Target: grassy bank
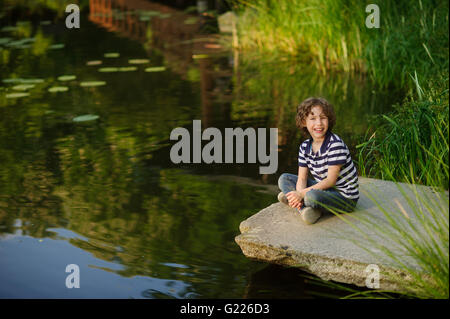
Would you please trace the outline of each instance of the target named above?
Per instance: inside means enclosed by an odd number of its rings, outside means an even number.
[[[423,91],[418,83],[417,86],[418,94],[414,97],[408,97],[404,102],[394,106],[394,111],[389,114],[375,117],[373,123],[362,140],[361,144],[356,147],[360,149],[357,157],[358,167],[361,175],[390,180],[421,184],[448,189],[449,181],[449,107],[448,88],[448,72],[445,79],[438,79],[432,90]]]
[[[266,0],[233,0],[234,8],[239,15],[239,21],[237,25],[238,43],[239,49],[249,52],[253,51],[278,55],[288,55],[295,56],[305,61],[313,62],[320,70],[336,69],[346,71],[358,71],[367,72],[380,86],[386,86],[395,82],[399,86],[414,85],[409,75],[415,72],[424,78],[431,78],[443,68],[448,68],[448,2],[424,0],[413,3],[405,0],[385,0],[377,2],[380,9],[380,28],[367,29],[365,22],[368,15],[365,11],[366,6],[370,1],[347,0],[331,0],[327,1],[313,0],[292,0],[288,1]]]

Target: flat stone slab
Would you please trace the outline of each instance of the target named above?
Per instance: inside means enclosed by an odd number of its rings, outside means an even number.
[[[241,234],[234,239],[247,257],[266,262],[297,267],[323,279],[367,287],[366,280],[370,271],[368,265],[377,265],[380,271],[379,288],[398,291],[402,289],[391,276],[395,276],[403,281],[408,281],[412,279],[408,273],[402,270],[398,263],[387,255],[384,249],[388,248],[399,261],[420,272],[424,271],[409,255],[406,250],[367,222],[392,232],[386,224],[388,219],[383,210],[387,211],[389,216],[396,219],[400,225],[400,231],[404,230],[420,241],[424,223],[419,221],[422,217],[431,225],[435,225],[434,220],[426,209],[417,210],[417,203],[413,203],[414,209],[409,206],[406,198],[415,199],[414,192],[410,185],[359,177],[360,197],[355,212],[337,216],[330,213],[324,213],[317,223],[310,225],[304,224],[296,210],[277,202],[255,214],[240,224]],[[430,187],[416,186],[415,190],[423,196],[429,197],[429,202],[438,203],[446,212],[446,221],[448,226],[448,191],[441,197],[441,201],[435,200],[437,195]],[[274,200],[276,200],[276,191],[274,191]],[[355,226],[362,230],[355,230]]]

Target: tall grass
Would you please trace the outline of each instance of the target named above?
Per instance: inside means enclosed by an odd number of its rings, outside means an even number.
[[[342,1],[327,1],[313,0],[309,1],[297,0],[286,1],[268,0],[238,0],[234,2],[236,10],[241,13],[239,17],[238,27],[239,47],[245,51],[252,51],[256,50],[263,53],[297,56],[308,60],[312,58],[317,67],[323,71],[336,66],[345,70],[358,69],[363,67],[361,58],[363,54],[359,24],[364,22],[364,9],[360,12],[352,9],[358,4],[358,0]],[[341,19],[347,16],[352,16],[352,19]]]
[[[424,91],[416,81],[418,98],[405,100],[402,104],[396,105],[394,111],[387,115],[381,115],[374,119],[373,127],[368,130],[364,138],[364,142],[356,147],[360,149],[357,158],[360,175],[384,179],[436,186],[448,189],[449,179],[449,107],[448,90],[441,86],[441,92],[429,89]],[[447,79],[441,81],[448,87],[448,73],[446,73]]]
[[[429,78],[437,71],[448,66],[448,15],[449,7],[447,1],[420,0],[415,2],[404,0],[385,0],[376,2],[380,9],[380,29],[368,29],[364,23],[368,15],[364,8],[374,1],[345,0],[292,0],[288,1],[268,0],[231,0],[239,16],[237,28],[239,48],[243,51],[295,56],[307,61],[312,60],[319,70],[337,69],[345,71],[359,71],[366,72],[381,86],[395,85],[403,87],[413,84],[407,73],[412,73],[416,70],[422,77]]]
[[[387,0],[381,2],[380,6],[382,21],[382,26],[378,32],[373,33],[369,40],[365,45],[364,54],[368,66],[367,70],[373,80],[383,87],[391,84],[403,87],[415,87],[414,79],[410,75],[416,73],[423,79],[432,79],[444,69],[449,69],[449,46],[448,19],[449,5],[448,1],[421,0],[413,1],[393,1]]]

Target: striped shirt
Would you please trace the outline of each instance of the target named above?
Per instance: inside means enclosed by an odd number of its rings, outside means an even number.
[[[336,183],[335,187],[344,197],[355,200],[359,198],[358,178],[356,169],[353,162],[348,148],[341,138],[335,134],[328,131],[319,151],[315,153],[312,149],[312,138],[308,139],[300,145],[298,161],[300,166],[307,167],[316,181],[319,182],[327,177],[329,165],[337,165],[342,164]]]

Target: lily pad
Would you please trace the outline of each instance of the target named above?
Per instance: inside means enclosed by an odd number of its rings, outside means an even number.
[[[55,86],[48,89],[48,91],[52,93],[60,92],[64,92],[68,91],[68,87],[62,86]]]
[[[106,53],[105,52],[104,57],[109,58],[117,58],[121,55],[120,54],[115,52],[110,52],[112,53]]]
[[[27,84],[34,84],[43,83],[44,81],[43,79],[35,78],[31,78],[29,79],[21,79],[20,83]]]
[[[29,44],[25,44],[17,46],[16,47],[16,48],[21,49],[26,49],[31,48],[31,45]]]
[[[31,21],[17,21],[16,24],[16,26],[26,26],[31,24]]]
[[[11,41],[13,39],[6,37],[4,38],[0,38],[0,45],[6,44],[7,43]]]
[[[63,76],[59,76],[57,79],[60,81],[71,81],[76,79],[76,76],[74,75],[61,75]]]
[[[22,45],[25,43],[21,40],[17,40],[9,42],[5,45],[8,47],[17,47]]]
[[[1,31],[6,32],[15,31],[19,28],[16,26],[6,26],[4,27],[0,30]]]
[[[22,91],[26,91],[27,90],[35,87],[35,85],[33,84],[21,84],[17,85],[11,88],[14,90]]]
[[[65,47],[65,45],[63,44],[52,44],[54,45],[50,45],[49,48],[52,49],[61,49]]]
[[[129,62],[129,64],[146,64],[150,62],[149,59],[131,59],[127,62]]]
[[[25,92],[21,92],[23,93],[12,93],[6,94],[6,98],[19,98],[24,97],[29,95],[29,93]]]
[[[20,40],[21,42],[25,44],[25,43],[29,43],[37,41],[36,40],[36,39],[35,37],[31,37],[29,38],[25,38]]]
[[[15,84],[13,83],[28,84],[33,84],[42,83],[45,81],[42,79],[37,79],[29,78],[31,79],[15,78],[10,78],[6,79],[3,79],[2,82],[5,83],[10,83]]]
[[[187,18],[184,22],[184,24],[193,24],[197,23],[199,19],[195,17],[191,17]]]
[[[88,114],[84,115],[78,116],[72,119],[73,122],[83,122],[96,120],[100,117],[97,115]]]
[[[195,54],[191,57],[194,59],[198,59],[209,58],[209,55],[205,54]]]
[[[116,67],[104,67],[97,70],[100,72],[117,72],[118,70],[118,68]]]
[[[121,67],[117,70],[121,72],[136,71],[137,69],[137,67],[133,66],[129,66],[131,67]]]
[[[44,20],[46,21],[42,21],[41,20],[40,25],[50,25],[52,22],[48,20]]]
[[[11,78],[7,79],[3,79],[2,82],[5,83],[22,83],[22,80],[24,79],[18,78]]]
[[[106,82],[104,81],[85,81],[80,83],[80,86],[85,87],[91,87],[102,86],[106,84]]]
[[[100,65],[102,64],[102,61],[100,60],[92,60],[94,61],[89,61],[85,64],[89,66]]]
[[[184,11],[184,13],[188,13],[186,14],[193,13],[197,13],[198,10],[197,6],[191,6],[187,7]]]
[[[155,67],[150,67],[145,69],[145,72],[161,72],[166,70],[166,67],[162,66],[159,66]]]
[[[139,10],[140,17],[141,16],[145,16],[149,17],[156,16],[160,16],[161,14],[161,12],[157,11],[153,11],[149,10],[145,11],[143,10]]]

